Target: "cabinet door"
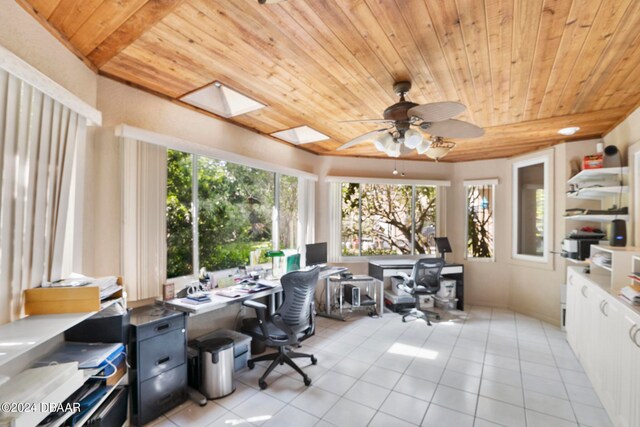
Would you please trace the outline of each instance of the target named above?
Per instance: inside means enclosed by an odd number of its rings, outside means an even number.
[[[598,303],[596,308],[593,304],[592,309],[598,312],[594,315],[597,319],[594,328],[592,352],[592,365],[593,373],[592,382],[596,391],[608,413],[612,416],[617,413],[617,399],[619,394],[620,374],[620,354],[616,349],[618,345],[618,339],[616,333],[619,323],[620,312],[619,305],[609,294],[600,289],[595,290],[592,304]]]
[[[625,307],[622,307],[616,334],[617,340],[616,347],[612,348],[611,352],[615,351],[619,353],[620,380],[618,386],[618,391],[616,398],[618,403],[617,408],[617,415],[613,421],[615,425],[623,427],[635,427],[640,426],[640,407],[637,402],[640,398],[640,385],[638,379],[640,376],[640,333],[637,333],[640,326],[640,318]]]
[[[579,286],[577,277],[572,269],[568,269],[567,280],[566,318],[566,323],[567,339],[570,345],[577,354],[576,345],[578,329],[579,326],[577,318],[577,313],[579,309],[577,305],[578,303],[578,290]]]

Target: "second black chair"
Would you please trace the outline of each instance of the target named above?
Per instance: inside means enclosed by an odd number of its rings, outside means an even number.
[[[413,269],[411,277],[407,278],[404,282],[398,285],[399,288],[412,295],[415,301],[415,307],[404,314],[402,319],[405,323],[407,317],[412,316],[418,318],[424,318],[430,326],[431,325],[429,315],[440,320],[440,315],[435,312],[421,309],[420,304],[421,297],[428,295],[434,295],[440,290],[440,277],[444,264],[444,260],[440,258],[424,258],[417,261]]]
[[[242,331],[252,336],[254,340],[258,340],[270,347],[276,347],[279,351],[254,358],[248,361],[248,369],[253,369],[257,361],[273,360],[259,380],[259,387],[264,390],[267,386],[266,379],[276,366],[281,365],[285,363],[302,375],[305,385],[311,385],[311,380],[293,360],[295,358],[310,358],[312,364],[316,365],[317,359],[311,354],[294,352],[291,348],[299,346],[301,341],[313,334],[315,330],[314,307],[315,288],[318,280],[319,267],[308,271],[295,271],[286,274],[280,279],[284,294],[284,302],[268,320],[266,313],[267,306],[263,304],[252,300],[246,301],[243,304],[256,310],[257,318],[243,319]]]

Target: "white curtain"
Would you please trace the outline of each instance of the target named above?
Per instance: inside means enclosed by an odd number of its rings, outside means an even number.
[[[301,253],[301,260],[303,266],[306,261],[305,256],[305,245],[315,241],[315,193],[316,181],[304,178],[298,178],[298,217],[297,246]]]
[[[166,198],[167,172],[167,148],[127,138],[122,138],[123,174],[123,219],[122,252],[123,280],[126,285],[129,299],[135,301],[160,296],[161,286],[166,280]]]
[[[86,119],[33,87],[4,70],[0,68],[0,286],[4,293],[0,299],[0,324],[20,317],[22,305],[22,295],[24,290],[41,284],[43,280],[51,281],[61,278],[64,253],[70,243],[65,241],[69,207],[72,200],[72,178],[77,144],[84,145],[86,134]]]
[[[329,213],[328,217],[329,225],[328,258],[328,262],[338,262],[341,255],[341,182],[329,182],[327,185],[329,186],[328,199]]]

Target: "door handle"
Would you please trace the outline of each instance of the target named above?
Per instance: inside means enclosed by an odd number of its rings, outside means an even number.
[[[582,296],[583,295],[586,299],[587,295],[586,292],[587,288],[586,284],[585,286],[584,284],[581,289]]]
[[[605,310],[606,305],[607,307],[608,302],[604,300],[603,300],[600,305],[600,310],[604,316],[608,317],[608,315],[606,311]]]
[[[629,336],[630,340],[631,340],[635,342],[633,337],[634,335],[634,330],[638,327],[635,324],[630,328],[629,332]]]
[[[573,286],[574,283],[573,282],[574,277],[573,276],[569,276],[568,281],[569,285],[572,286]]]

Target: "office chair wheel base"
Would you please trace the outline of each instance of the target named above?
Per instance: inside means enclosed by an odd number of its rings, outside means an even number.
[[[269,386],[268,385],[265,380],[259,380],[258,382],[260,389],[264,390],[265,389]]]
[[[437,320],[441,320],[441,316],[439,314],[435,316],[436,321]]]
[[[402,320],[403,323],[406,323],[406,318],[403,317]]]
[[[304,382],[305,386],[309,386],[311,384],[312,380],[307,376],[304,377]]]
[[[311,363],[312,365],[316,365],[318,361],[317,358],[316,359],[313,355],[311,358]]]
[[[250,360],[247,362],[247,366],[249,369],[250,370],[254,369],[255,365],[255,362],[254,362]]]

